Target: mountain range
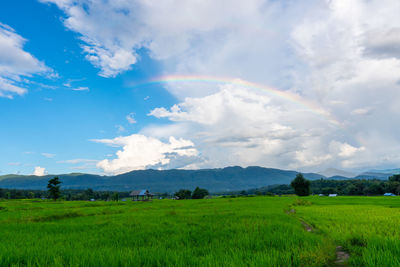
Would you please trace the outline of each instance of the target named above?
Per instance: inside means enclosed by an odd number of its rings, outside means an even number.
[[[294,171],[259,167],[256,166],[244,168],[236,166],[231,167],[212,169],[188,170],[180,170],[176,169],[168,170],[153,170],[153,169],[133,171],[119,175],[109,176],[79,173],[40,176],[28,175],[16,175],[12,174],[8,175],[0,176],[0,188],[29,189],[46,190],[48,180],[57,175],[62,182],[62,188],[75,189],[83,189],[92,188],[93,190],[128,191],[136,189],[147,189],[153,192],[173,192],[180,189],[189,189],[193,190],[196,186],[207,189],[211,192],[221,192],[243,190],[278,184],[289,184],[295,177],[298,172]],[[356,179],[386,179],[393,173],[388,171],[386,172],[368,172],[352,177],[347,177],[339,175],[328,177],[324,175],[316,173],[303,173],[304,177],[310,180],[314,180],[323,178],[336,180],[353,178]],[[339,174],[348,174],[343,172],[335,172]],[[334,173],[332,169],[328,172]]]

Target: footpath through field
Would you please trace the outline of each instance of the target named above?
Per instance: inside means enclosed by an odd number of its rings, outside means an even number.
[[[340,266],[400,266],[400,219],[400,199],[387,197],[338,197],[334,198],[320,197],[309,197],[300,199],[303,204],[295,205],[295,216],[312,227],[314,233],[326,236],[328,240],[337,245],[336,250],[336,258],[335,265]]]

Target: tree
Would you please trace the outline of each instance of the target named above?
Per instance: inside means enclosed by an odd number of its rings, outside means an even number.
[[[84,193],[87,201],[88,200],[95,198],[94,197],[94,193],[93,189],[89,188],[87,190],[86,189]]]
[[[310,181],[305,179],[303,175],[300,173],[298,173],[295,178],[291,183],[291,187],[292,186],[294,190],[296,195],[301,196],[308,196],[310,193]]]
[[[384,192],[382,185],[378,182],[375,182],[369,186],[368,187],[364,189],[364,194],[367,195],[382,195]]]
[[[118,192],[114,192],[112,196],[112,200],[115,201],[119,201],[119,193]]]
[[[60,182],[58,177],[54,177],[54,178],[49,180],[48,182],[47,189],[48,187],[49,197],[51,198],[55,201],[59,198],[61,194],[60,191],[60,184],[62,183],[61,180]]]
[[[174,194],[174,196],[181,200],[182,199],[190,199],[191,197],[191,192],[190,190],[182,189],[180,190]]]
[[[391,176],[390,176],[388,180],[394,182],[395,181],[400,182],[400,174],[395,174]]]
[[[203,189],[198,187],[196,187],[192,194],[192,199],[202,199],[206,196],[210,194],[209,193],[207,189]]]

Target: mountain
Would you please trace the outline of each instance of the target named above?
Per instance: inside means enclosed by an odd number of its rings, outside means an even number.
[[[175,169],[171,170],[155,170],[151,169],[134,171],[114,176],[104,176],[78,173],[57,175],[59,177],[62,182],[62,187],[72,189],[84,189],[91,188],[95,190],[108,190],[129,191],[135,189],[148,189],[154,192],[173,192],[183,188],[192,190],[197,186],[208,189],[211,192],[220,192],[249,189],[276,184],[289,184],[295,177],[298,172],[278,169],[257,167],[250,167],[244,168],[235,166],[218,169],[180,170]],[[47,185],[47,181],[55,176],[55,175],[37,176],[9,175],[11,176],[0,176],[0,188],[31,189],[38,189],[45,190]],[[314,173],[304,173],[305,178],[312,180],[327,178],[322,175]]]
[[[333,168],[329,168],[325,170],[317,173],[327,177],[340,176],[350,178],[350,177],[354,177],[356,175],[353,173],[349,172],[338,169]]]
[[[368,172],[376,173],[389,174],[391,175],[396,174],[400,174],[400,168],[395,168],[397,169],[392,169],[376,170],[371,170]]]
[[[388,178],[388,177],[392,176],[392,173],[388,173],[370,172],[365,172],[360,174],[353,178],[356,179],[372,179],[387,180]]]

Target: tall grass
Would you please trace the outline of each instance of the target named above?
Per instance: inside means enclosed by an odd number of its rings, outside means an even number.
[[[264,197],[249,198],[192,200],[183,201],[163,200],[148,202],[97,202],[93,203],[83,202],[7,201],[0,202],[0,266],[326,266],[335,258],[334,243],[330,243],[323,235],[306,232],[297,218],[283,212],[296,198],[284,197],[280,198]]]
[[[400,199],[396,197],[353,197],[319,198],[314,197],[309,199],[314,203],[310,206],[302,206],[296,207],[296,215],[315,226],[326,236],[332,240],[335,244],[343,246],[351,254],[348,264],[352,266],[400,266]]]

